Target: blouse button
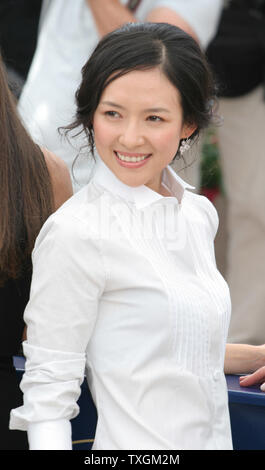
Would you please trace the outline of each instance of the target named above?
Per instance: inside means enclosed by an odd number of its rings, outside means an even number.
[[[214,381],[218,381],[220,379],[221,375],[221,374],[219,370],[215,370],[213,374],[213,377]]]

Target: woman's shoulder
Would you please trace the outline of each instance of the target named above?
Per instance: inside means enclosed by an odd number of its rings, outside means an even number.
[[[218,229],[219,223],[219,219],[217,211],[214,205],[206,196],[199,194],[191,192],[187,192],[189,200],[190,200],[193,206],[206,218],[210,225],[213,236],[214,238],[216,234]]]
[[[41,239],[49,233],[50,235],[55,236],[63,241],[79,238],[83,238],[85,239],[90,237],[95,238],[95,235],[99,236],[98,233],[101,227],[100,220],[101,209],[105,213],[105,207],[103,207],[101,200],[102,193],[103,192],[94,187],[93,183],[89,181],[89,183],[73,194],[70,194],[67,200],[63,201],[61,205],[48,217],[41,230],[38,238]]]
[[[73,195],[73,191],[72,186],[70,174],[67,166],[63,160],[59,157],[50,151],[42,147],[41,149],[43,153],[48,170],[50,175],[53,192],[54,197],[55,209],[56,210],[67,200]]]

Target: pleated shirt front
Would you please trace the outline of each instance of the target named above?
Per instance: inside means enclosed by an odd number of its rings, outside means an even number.
[[[218,224],[218,217],[215,209],[208,199],[189,191],[190,187],[168,166],[163,172],[163,183],[173,197],[164,197],[145,186],[131,188],[119,181],[99,158],[91,182],[75,195],[48,219],[38,237],[33,256],[33,278],[30,301],[25,312],[25,319],[28,325],[28,341],[24,343],[27,365],[22,384],[24,395],[24,406],[12,411],[11,428],[27,429],[29,423],[53,420],[71,419],[78,414],[77,401],[85,369],[87,380],[99,415],[93,450],[120,449],[232,449],[226,380],[223,371],[226,340],[231,308],[228,286],[216,267],[214,252],[214,239]]]

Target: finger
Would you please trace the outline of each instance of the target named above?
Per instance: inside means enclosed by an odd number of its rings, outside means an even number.
[[[240,385],[245,386],[249,386],[255,384],[260,383],[265,381],[265,367],[263,367],[259,369],[252,374],[247,376],[240,377]]]
[[[247,387],[252,385],[256,383],[255,379],[252,378],[254,377],[248,376],[246,377],[242,377],[242,378],[239,382],[240,386]]]

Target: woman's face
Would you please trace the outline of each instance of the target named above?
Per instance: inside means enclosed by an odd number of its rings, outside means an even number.
[[[183,114],[179,92],[158,67],[144,71],[132,71],[110,83],[103,92],[94,115],[93,123],[95,144],[100,157],[113,173],[124,183],[133,187],[145,185],[158,192],[160,188],[162,171],[173,159],[178,149],[180,139],[189,137],[197,126],[183,126]]]

